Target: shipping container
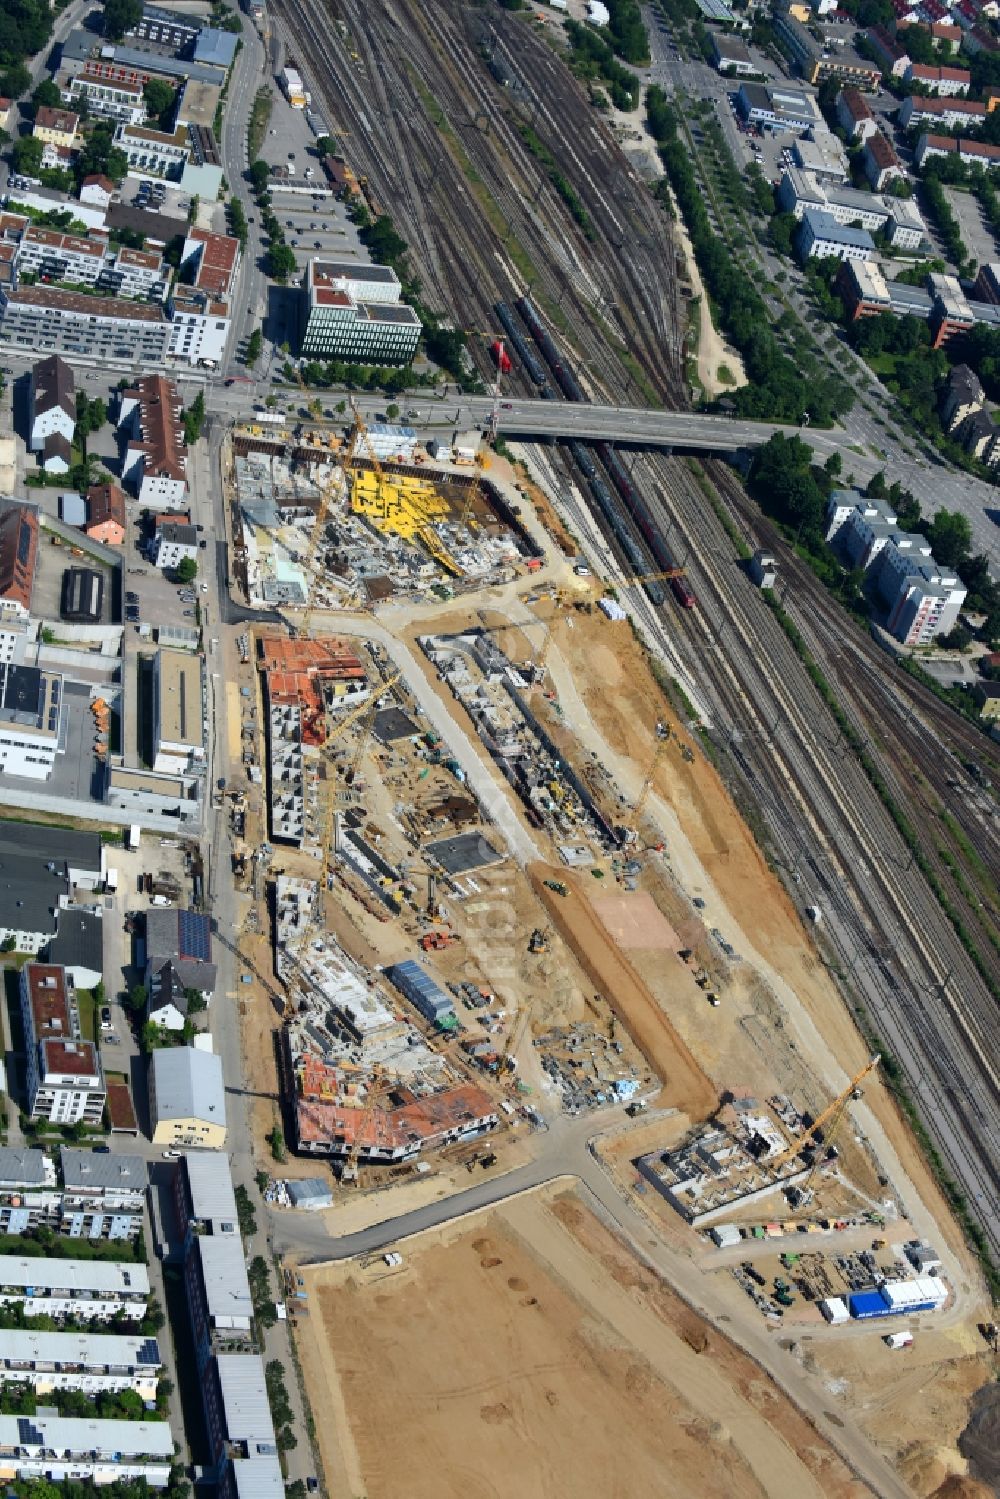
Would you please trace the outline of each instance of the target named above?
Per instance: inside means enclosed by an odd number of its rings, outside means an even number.
[[[835,1325],[848,1321],[849,1317],[847,1306],[842,1298],[832,1297],[819,1302],[819,1308],[821,1313],[830,1324]]]
[[[860,1320],[893,1315],[893,1310],[885,1301],[879,1291],[873,1290],[860,1293],[853,1293],[847,1298],[851,1317]]]

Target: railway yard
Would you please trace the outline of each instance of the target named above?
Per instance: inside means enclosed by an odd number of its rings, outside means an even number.
[[[239,951],[258,1032],[245,1040],[261,1130],[280,1120],[299,1157],[288,1172],[331,1177],[335,1214],[290,1255],[307,1280],[315,1312],[296,1331],[308,1389],[335,1412],[320,1441],[330,1491],[388,1496],[446,1468],[463,1482],[531,1493],[638,1491],[670,1460],[706,1493],[927,1493],[965,1470],[957,1447],[971,1394],[988,1378],[981,1271],[951,1209],[994,1259],[1000,1251],[996,792],[1000,749],[904,671],[830,597],[722,461],[625,452],[607,444],[526,445],[490,461],[492,500],[475,513],[467,495],[482,482],[417,457],[373,465],[353,438],[243,430],[229,474],[248,604],[280,610],[283,626],[251,627],[244,665],[255,712],[244,751],[271,789],[251,798],[239,879],[250,910]],[[423,298],[470,332],[469,354],[485,380],[499,320],[513,354],[511,390],[684,408],[683,326],[671,225],[544,33],[501,9],[404,0],[368,5],[281,0],[273,14],[284,46],[311,61],[311,85],[367,193],[406,239]],[[600,1408],[629,1432],[655,1390],[671,1457],[634,1431],[613,1479],[567,1437]],[[763,546],[778,560],[780,612],[751,584],[743,556]],[[398,1428],[377,1450],[364,1412],[406,1387]],[[921,1377],[902,1380],[880,1336],[915,1332]],[[912,1394],[935,1382],[933,1432],[902,1418]],[[386,482],[405,490],[408,530],[387,529]],[[532,143],[541,140],[576,195],[575,217]],[[948,1182],[935,1179],[906,1119],[912,1107]],[[658,1350],[634,1319],[636,1291],[658,1318]],[[562,1379],[567,1360],[583,1371],[572,1398]],[[887,1414],[900,1416],[898,1441],[879,1434]],[[292,786],[274,822],[274,783]],[[808,1418],[808,1452],[790,1433]]]

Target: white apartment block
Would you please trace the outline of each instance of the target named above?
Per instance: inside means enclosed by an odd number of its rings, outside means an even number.
[[[168,358],[183,363],[205,367],[215,367],[223,357],[231,326],[228,304],[211,298],[187,286],[176,286],[168,306],[172,314],[171,334],[167,352]]]
[[[101,1065],[95,1044],[82,1038],[76,995],[70,974],[55,964],[27,963],[20,975],[21,1010],[25,1033],[26,1075],[29,1115],[33,1118],[44,1118],[63,1126],[80,1122],[101,1125],[107,1095]]]
[[[169,282],[169,274],[160,252],[121,247],[115,256],[106,261],[101,281],[120,297],[164,300]]]
[[[877,575],[878,588],[887,604],[891,604],[896,600],[899,590],[907,576],[917,568],[929,562],[933,565],[931,547],[926,538],[918,534],[897,531],[888,540],[882,551],[882,557]]]
[[[70,104],[77,104],[85,98],[90,115],[113,120],[124,125],[142,125],[146,118],[146,109],[141,84],[126,79],[114,80],[104,78],[85,67],[82,72],[70,80],[64,96]]]
[[[903,580],[897,596],[888,613],[886,627],[903,645],[916,646],[929,644],[937,635],[949,632],[957,621],[967,592],[957,579],[944,576],[933,560],[915,566],[913,572]]]
[[[61,735],[64,722],[63,690],[65,681],[61,675],[7,661],[0,661],[0,773],[43,782],[50,776],[57,756],[63,749]]]
[[[144,1265],[112,1261],[93,1261],[0,1255],[0,1305],[23,1305],[29,1314],[106,1320],[121,1312],[131,1321],[141,1321],[146,1314],[150,1293],[148,1271]]]
[[[96,285],[103,269],[107,250],[104,242],[32,225],[24,231],[17,249],[15,263],[18,277],[23,278],[26,273],[48,281],[69,281],[88,287]]]
[[[163,522],[157,529],[153,559],[157,567],[163,570],[175,571],[183,560],[190,560],[197,562],[199,549],[197,529],[192,525],[179,523]]]
[[[155,1401],[158,1381],[163,1369],[162,1359],[156,1338],[105,1334],[86,1334],[73,1331],[41,1332],[15,1329],[0,1331],[0,1382],[29,1384],[40,1397],[57,1390],[75,1390],[89,1394],[132,1390],[145,1401]]]
[[[55,1484],[88,1479],[98,1486],[144,1478],[154,1489],[166,1487],[174,1457],[174,1444],[168,1421],[95,1420],[88,1418],[68,1418],[37,1414],[31,1417],[0,1416],[0,1478],[9,1483],[32,1478],[44,1478]]]
[[[190,138],[186,128],[180,127],[171,134],[138,125],[120,125],[116,133],[115,144],[124,154],[128,162],[129,177],[159,179],[179,177],[190,156]]]
[[[894,247],[905,249],[918,249],[926,236],[925,225],[913,201],[883,196],[832,183],[821,183],[813,173],[790,166],[785,170],[777,191],[779,208],[801,220],[809,210],[824,211],[840,225],[859,226],[872,234],[883,229]]]

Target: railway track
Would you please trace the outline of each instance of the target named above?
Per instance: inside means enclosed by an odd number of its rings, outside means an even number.
[[[496,15],[520,76],[538,78],[551,95],[551,118],[536,114],[537,130],[586,208],[594,236],[589,242],[516,127],[530,118],[498,88],[467,29],[483,13],[466,11],[451,0],[392,0],[376,7],[353,0],[337,0],[333,13],[346,30],[346,40],[319,0],[279,0],[277,16],[296,55],[314,59],[309,77],[328,112],[348,131],[344,149],[411,244],[413,268],[422,277],[424,296],[469,329],[490,329],[492,303],[527,289],[515,255],[495,226],[498,212],[532,266],[538,294],[565,316],[594,388],[620,389],[635,380],[622,351],[630,348],[650,383],[670,407],[684,403],[684,391],[674,254],[669,222],[646,192],[578,85],[529,28],[500,12]],[[621,182],[620,200],[588,178]],[[481,374],[491,374],[485,349],[474,349]],[[477,181],[494,211],[492,217],[475,189]],[[552,61],[558,86],[548,78]]]

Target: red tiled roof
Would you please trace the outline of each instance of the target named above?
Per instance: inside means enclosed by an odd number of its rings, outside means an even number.
[[[433,1143],[448,1131],[495,1113],[494,1103],[483,1090],[473,1085],[460,1085],[387,1111],[377,1108],[365,1119],[365,1109],[299,1099],[297,1106],[297,1123],[300,1140],[317,1143],[336,1143],[347,1149],[356,1142],[358,1128],[364,1122],[361,1144],[363,1149],[396,1149]]]
[[[46,106],[40,106],[37,110],[34,122],[36,128],[50,129],[70,135],[75,135],[79,122],[79,115],[72,111]]]
[[[18,603],[25,611],[29,610],[37,555],[39,522],[37,512],[25,505],[11,504],[0,509],[0,598]]]

